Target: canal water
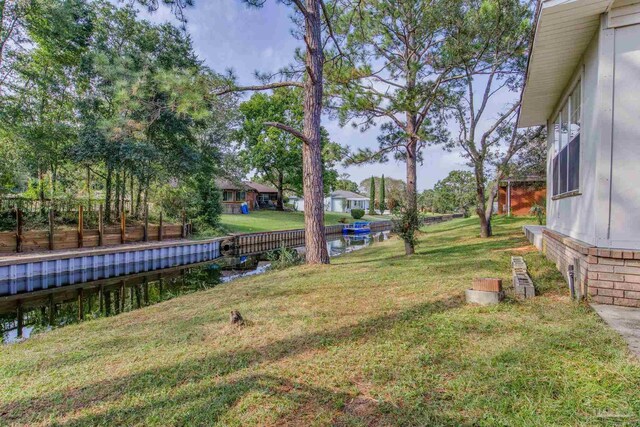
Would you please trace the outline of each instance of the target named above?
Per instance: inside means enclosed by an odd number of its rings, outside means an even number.
[[[0,298],[0,336],[3,343],[18,342],[36,334],[67,325],[91,319],[116,315],[158,303],[181,295],[211,288],[245,276],[264,273],[270,268],[269,253],[236,258],[226,257],[200,263],[134,274],[125,274],[107,279],[80,282],[70,285]],[[333,257],[354,251],[388,239],[389,232],[385,231],[358,236],[327,236],[329,254]],[[301,254],[304,248],[295,248]],[[91,273],[82,277],[94,277]],[[136,270],[122,269],[123,272]]]

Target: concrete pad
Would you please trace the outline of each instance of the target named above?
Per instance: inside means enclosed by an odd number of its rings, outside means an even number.
[[[504,297],[504,292],[500,291],[501,292],[482,291],[478,290],[468,289],[465,292],[467,304],[468,303],[483,305],[489,305],[498,304]]]
[[[609,326],[621,335],[628,344],[630,351],[640,359],[640,309],[636,308],[592,303],[591,306]]]
[[[529,225],[524,225],[523,228],[525,234],[530,243],[534,245],[538,250],[542,250],[543,242],[543,230],[547,227],[543,226]]]

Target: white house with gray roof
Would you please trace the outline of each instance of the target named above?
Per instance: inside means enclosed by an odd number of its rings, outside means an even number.
[[[640,0],[546,0],[539,5],[534,40],[530,55],[519,123],[520,127],[546,125],[548,130],[547,195],[547,224],[544,230],[544,250],[569,280],[572,268],[577,291],[590,295],[595,301],[640,307],[640,260],[640,241],[640,68]]]

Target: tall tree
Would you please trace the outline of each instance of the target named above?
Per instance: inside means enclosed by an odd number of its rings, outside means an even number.
[[[500,100],[510,93],[513,98],[522,88],[526,66],[526,54],[531,33],[532,4],[516,0],[472,0],[468,12],[460,22],[460,27],[454,39],[455,49],[462,58],[460,67],[456,70],[464,77],[459,81],[458,100],[453,112],[460,128],[459,136],[451,141],[450,145],[459,147],[473,169],[476,188],[476,212],[480,220],[482,238],[492,236],[491,217],[500,179],[504,176],[506,166],[514,155],[531,141],[541,130],[519,132],[516,127],[520,102],[514,102],[503,108],[496,117],[492,111],[500,110]]]
[[[474,174],[468,171],[453,170],[445,178],[437,182],[434,187],[434,196],[433,207],[438,213],[463,212],[465,217],[469,215],[469,211],[476,204],[476,195]]]
[[[266,123],[265,124],[288,132],[303,141],[303,182],[305,210],[305,255],[307,264],[329,264],[329,258],[324,231],[324,203],[321,137],[321,118],[322,114],[325,58],[324,45],[330,38],[339,50],[340,49],[332,28],[332,23],[329,18],[331,12],[323,0],[294,0],[286,3],[292,5],[296,14],[294,21],[298,23],[297,32],[305,42],[305,52],[300,69],[291,69],[281,74],[293,79],[254,86],[232,87],[218,94],[223,94],[233,91],[244,91],[267,90],[283,87],[301,87],[303,91],[303,102],[304,116],[302,130],[278,122]],[[266,0],[245,0],[249,5],[260,7]],[[323,32],[326,37],[323,41]]]
[[[353,158],[353,162],[374,161],[387,161],[389,154],[406,163],[405,223],[406,227],[405,254],[414,253],[414,234],[419,225],[417,210],[417,165],[421,160],[421,151],[427,144],[447,139],[442,107],[446,97],[445,85],[451,80],[451,72],[455,64],[448,42],[454,24],[464,12],[460,1],[386,0],[374,0],[360,3],[338,27],[347,40],[348,52],[353,61],[338,69],[330,79],[335,83],[331,88],[333,104],[343,125],[350,122],[365,129],[377,124],[381,125],[378,150],[360,150]]]
[[[368,211],[369,215],[375,215],[375,203],[376,199],[375,184],[375,180],[373,176],[372,176],[370,180],[369,193],[369,207]]]
[[[298,194],[303,194],[302,141],[290,133],[274,127],[267,127],[264,123],[277,122],[293,127],[300,127],[303,121],[302,92],[297,88],[278,88],[270,95],[263,93],[257,93],[239,106],[243,122],[237,133],[237,138],[240,144],[240,157],[248,170],[254,170],[259,178],[273,185],[278,191],[277,209],[283,210],[283,192],[288,191]],[[341,160],[343,149],[337,144],[329,141],[327,131],[323,129],[321,138],[323,162],[323,185],[326,192],[334,182],[337,174],[333,168],[336,162]]]
[[[384,174],[383,174],[380,181],[380,194],[379,209],[381,214],[385,214],[384,213],[386,209],[386,202],[385,197],[386,199],[385,179]]]

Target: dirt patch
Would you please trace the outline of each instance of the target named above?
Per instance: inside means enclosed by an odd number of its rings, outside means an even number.
[[[374,399],[370,397],[362,395],[359,395],[353,399],[345,405],[345,412],[351,415],[373,421],[377,412],[378,406],[378,402]]]

